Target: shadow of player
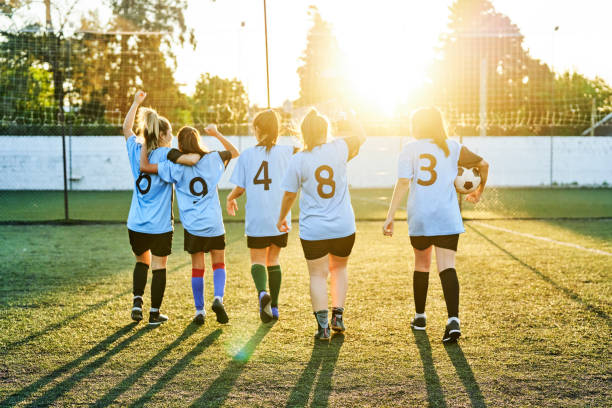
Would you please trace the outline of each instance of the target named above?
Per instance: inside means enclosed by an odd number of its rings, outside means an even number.
[[[469,396],[472,407],[486,407],[484,399],[479,386],[475,379],[473,372],[463,353],[462,349],[458,343],[453,343],[449,344],[445,344],[444,347],[459,377],[463,384],[465,389]]]
[[[424,331],[412,330],[413,335],[416,343],[423,366],[423,372],[427,391],[428,403],[430,407],[445,407],[447,406],[444,395],[436,369],[433,360],[430,342],[427,333]]]

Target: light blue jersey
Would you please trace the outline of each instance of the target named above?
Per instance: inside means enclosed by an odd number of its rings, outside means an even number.
[[[300,206],[300,237],[305,240],[321,240],[345,237],[355,233],[355,219],[348,188],[347,173],[347,162],[349,158],[349,151],[347,143],[344,139],[338,139],[328,143],[322,144],[309,151],[300,152],[292,157],[286,176],[282,184],[282,190],[296,193],[301,187]]]
[[[254,146],[243,151],[239,157],[229,182],[246,190],[247,202],[246,201],[245,231],[247,236],[255,237],[276,236],[284,234],[278,231],[276,225],[280,211],[283,192],[281,188],[281,183],[284,177],[294,150],[293,146],[283,146],[275,145],[268,152],[264,146]],[[287,224],[291,226],[291,211],[287,216]]]
[[[131,169],[134,179],[134,189],[127,224],[128,229],[138,232],[152,234],[159,234],[173,231],[173,217],[172,210],[173,188],[172,184],[165,181],[155,174],[140,173],[140,156],[143,145],[137,141],[136,136],[132,135],[127,140],[126,146]],[[160,147],[150,153],[149,160],[153,164],[165,161],[170,148]]]
[[[457,175],[459,157],[462,145],[448,138],[447,142],[450,153],[447,158],[442,149],[431,141],[423,139],[407,144],[400,155],[397,177],[411,179],[409,195],[407,205],[407,216],[410,236],[431,236],[456,234],[465,232],[460,212],[454,182]]]
[[[203,156],[194,167],[180,165],[167,160],[158,164],[158,173],[160,178],[170,183],[175,183],[181,222],[186,230],[193,235],[205,237],[213,237],[225,234],[221,209],[218,196],[217,185],[225,169],[225,164],[221,157],[220,152],[212,152]]]

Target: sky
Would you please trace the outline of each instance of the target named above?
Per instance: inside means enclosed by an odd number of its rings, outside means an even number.
[[[299,58],[305,48],[307,32],[313,23],[307,13],[309,4],[316,5],[324,19],[330,22],[350,68],[350,82],[364,94],[385,102],[390,106],[403,99],[423,79],[427,67],[434,55],[434,48],[448,23],[448,7],[454,0],[419,1],[413,0],[388,0],[267,0],[269,60],[271,104],[278,107],[287,99],[296,99],[299,95],[299,79],[296,71],[300,63]],[[200,74],[206,72],[229,78],[235,77],[243,81],[249,94],[250,101],[261,106],[266,104],[266,75],[263,6],[263,0],[190,0],[185,15],[189,26],[194,28],[197,42],[195,52],[190,46],[174,49],[179,61],[175,77],[186,93],[191,93]],[[607,49],[606,42],[612,9],[612,0],[491,0],[497,11],[507,15],[518,26],[525,38],[525,45],[533,56],[553,66],[556,71],[577,71],[589,77],[601,76],[612,84],[612,56]],[[99,7],[99,0],[81,0],[76,7],[83,12]]]

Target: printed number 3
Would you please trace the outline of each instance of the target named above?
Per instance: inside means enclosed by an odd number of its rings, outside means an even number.
[[[327,165],[323,165],[318,167],[315,171],[315,177],[318,182],[317,191],[320,197],[326,199],[334,197],[336,184],[333,178],[333,169]],[[327,185],[331,187],[331,192],[327,193],[324,193],[323,186]],[[322,176],[322,171],[327,171],[328,177],[326,178]]]
[[[437,174],[435,170],[435,167],[437,163],[436,159],[433,155],[429,154],[420,154],[419,159],[429,159],[429,166],[424,166],[420,167],[420,170],[426,171],[430,173],[429,180],[425,181],[420,179],[416,179],[418,184],[424,186],[429,186],[434,184],[437,179]]]

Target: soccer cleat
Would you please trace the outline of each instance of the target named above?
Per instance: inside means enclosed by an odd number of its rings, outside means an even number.
[[[341,333],[345,331],[345,327],[343,321],[343,315],[341,314],[332,314],[331,325],[333,331]]]
[[[131,319],[137,322],[141,321],[143,319],[142,308],[143,301],[141,297],[135,297],[133,301],[133,307],[131,311]]]
[[[272,314],[272,318],[275,320],[278,320],[279,318],[279,314],[278,307],[271,307]]]
[[[259,302],[260,318],[263,323],[267,323],[272,320],[271,299],[270,295],[267,292],[263,291],[259,295]]]
[[[166,322],[169,318],[167,316],[162,314],[159,312],[150,312],[149,315],[149,325],[152,326],[157,326],[161,324]]]
[[[426,317],[414,317],[411,321],[411,327],[413,330],[417,330],[424,331],[426,328]]]
[[[212,304],[212,310],[215,312],[217,321],[218,322],[223,324],[228,323],[229,319],[223,304],[219,298],[215,298]]]
[[[325,327],[325,328],[319,326],[317,331],[314,336],[315,339],[326,341],[330,341],[331,335],[329,327]]]
[[[442,341],[445,343],[452,343],[456,342],[461,335],[460,326],[459,321],[453,318],[446,326],[445,332]]]
[[[195,324],[199,325],[203,325],[205,322],[205,315],[201,313],[198,313],[193,320]]]

